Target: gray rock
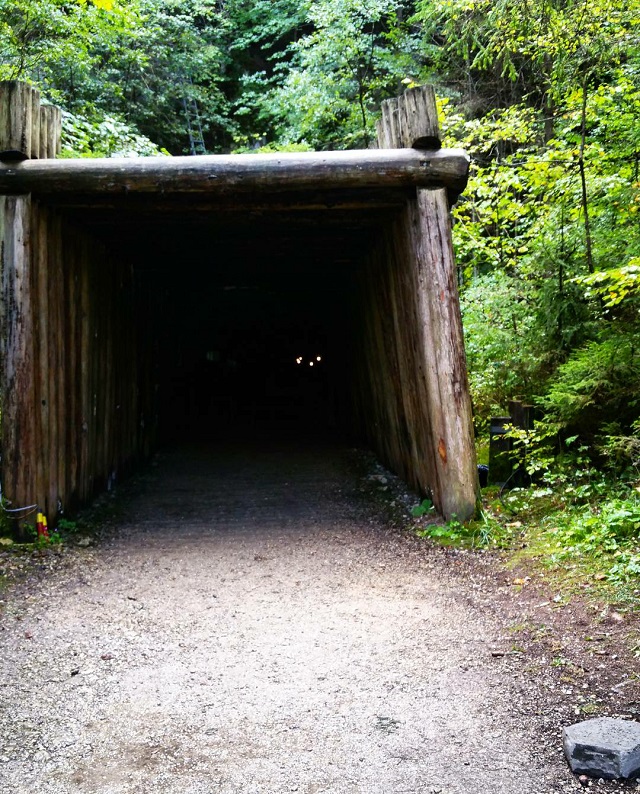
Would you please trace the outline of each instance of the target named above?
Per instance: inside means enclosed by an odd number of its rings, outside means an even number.
[[[640,723],[634,721],[605,717],[583,721],[564,728],[563,733],[564,750],[573,773],[609,779],[634,777],[640,774]]]

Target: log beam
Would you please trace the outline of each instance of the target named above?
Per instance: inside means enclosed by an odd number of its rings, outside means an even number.
[[[315,189],[341,190],[346,188],[443,187],[458,194],[466,185],[470,160],[463,150],[417,151],[412,149],[370,150],[240,155],[217,155],[190,157],[154,157],[137,159],[112,159],[42,160],[0,165],[0,195],[35,193],[41,196],[67,194],[83,195],[112,194],[123,196],[135,193],[187,193],[232,194],[259,190],[292,191]]]

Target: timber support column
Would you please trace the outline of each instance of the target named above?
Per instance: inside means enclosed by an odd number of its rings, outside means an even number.
[[[416,311],[419,326],[416,337],[421,349],[416,351],[420,373],[418,391],[424,394],[425,424],[430,442],[424,451],[426,480],[419,483],[422,490],[430,492],[436,507],[445,518],[470,519],[477,510],[479,487],[473,430],[472,411],[468,380],[455,264],[452,246],[449,201],[458,197],[443,187],[434,189],[417,188],[415,198],[408,202],[405,212],[408,222],[404,225],[411,237],[410,243],[397,241],[401,250],[411,252],[412,261],[404,264],[414,271],[413,283],[417,284]],[[431,85],[408,90],[401,98],[384,101],[382,118],[378,124],[378,142],[381,147],[441,148],[435,94]]]
[[[418,315],[420,319],[424,349],[426,390],[428,397],[429,422],[440,493],[435,501],[441,513],[447,518],[455,516],[465,521],[476,513],[479,490],[471,405],[454,258],[451,239],[451,223],[446,189],[430,190],[419,189],[415,203],[411,201],[410,212],[418,279]]]
[[[43,431],[40,406],[39,349],[38,318],[37,275],[38,241],[34,232],[38,219],[38,211],[29,194],[0,196],[0,396],[1,404],[0,437],[2,456],[0,474],[8,514],[18,521],[30,518],[31,508],[43,508],[46,499],[45,474],[38,462]],[[16,81],[0,82],[0,162],[9,164],[45,156],[54,156],[58,152],[60,132],[60,110],[56,107],[46,111],[51,120],[51,135],[43,147],[40,98],[39,92],[26,84]]]

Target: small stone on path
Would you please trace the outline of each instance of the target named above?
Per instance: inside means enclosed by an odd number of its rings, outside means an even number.
[[[587,720],[567,727],[563,731],[563,741],[566,756],[572,771],[577,774],[610,779],[635,777],[640,774],[640,723],[635,721],[604,717]]]

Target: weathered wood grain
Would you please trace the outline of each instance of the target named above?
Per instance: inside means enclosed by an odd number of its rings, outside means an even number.
[[[429,411],[432,434],[432,447],[437,453],[435,458],[441,489],[438,505],[445,516],[455,515],[465,521],[476,511],[479,490],[471,405],[453,251],[451,240],[450,217],[446,191],[419,191],[415,204],[410,207],[413,241],[418,273],[419,312],[426,356],[425,374],[429,399]]]
[[[398,148],[397,149],[407,148],[437,150],[441,148],[441,142],[435,92],[432,86],[428,85],[408,89],[402,96],[383,101],[381,108],[381,117],[377,123],[378,147],[382,149]]]
[[[407,201],[402,217],[388,223],[373,247],[362,275],[360,307],[361,318],[356,368],[357,418],[362,432],[384,461],[418,490],[432,498],[437,509],[448,519],[455,515],[464,520],[476,513],[478,486],[471,409],[453,255],[447,191],[443,188],[430,190],[420,189]],[[410,140],[419,145],[438,133],[434,93],[416,90],[384,103],[379,129],[380,146],[406,146]]]
[[[27,197],[0,197],[0,233],[1,267],[0,336],[3,457],[2,472],[4,494],[14,506],[35,504],[53,521],[58,513],[90,498],[97,488],[102,489],[112,476],[142,457],[141,447],[148,440],[135,432],[135,419],[154,384],[138,384],[140,362],[136,338],[150,329],[138,331],[130,267],[63,215]],[[126,432],[119,427],[123,401],[129,401],[123,412],[130,418]]]
[[[18,81],[2,81],[0,85],[0,160],[7,162],[24,160],[32,155],[32,119],[33,97],[34,90],[28,84]]]
[[[62,118],[60,109],[52,105],[41,105],[40,110],[40,123],[41,127],[40,134],[41,139],[40,148],[40,156],[41,160],[53,160],[60,154],[61,146],[61,140]]]
[[[31,97],[32,106],[31,111],[31,145],[29,155],[30,159],[38,159],[40,155],[41,126],[40,121],[40,92],[32,88]]]
[[[62,392],[63,384],[60,379],[60,372],[62,364],[62,340],[60,336],[63,308],[60,298],[61,265],[62,247],[61,232],[57,219],[45,208],[42,212],[47,226],[47,287],[49,322],[49,334],[47,370],[41,375],[48,378],[49,386],[48,483],[47,508],[51,517],[58,514],[58,507],[62,500],[62,485],[63,477],[60,464],[60,457],[63,452],[63,439],[60,439],[60,414],[63,409],[64,396]]]
[[[3,451],[2,466],[3,492],[13,508],[26,507],[34,502],[34,484],[37,478],[35,459],[32,454],[35,443],[35,432],[33,319],[33,282],[31,276],[32,227],[31,202],[28,197],[0,197],[0,250],[2,254],[1,268],[0,353],[2,411],[1,416]]]
[[[40,131],[39,146],[39,153],[38,158],[41,160],[46,160],[49,156],[49,132],[50,114],[46,106],[41,105],[39,111],[39,127]]]
[[[372,188],[434,186],[460,190],[466,185],[470,158],[462,150],[418,151],[411,149],[379,149],[375,150],[236,155],[216,155],[192,157],[171,157],[42,160],[0,165],[0,194],[34,193],[42,197],[64,193],[87,196],[87,203],[91,203],[91,196],[113,194],[125,197],[134,193],[191,193],[228,194],[268,190],[274,191],[319,189]]]
[[[50,406],[50,384],[48,375],[49,367],[49,346],[56,342],[51,336],[49,317],[50,302],[49,285],[49,230],[46,213],[41,211],[35,203],[32,208],[34,231],[34,247],[32,264],[36,286],[35,299],[35,309],[37,313],[35,329],[37,356],[34,378],[35,395],[37,400],[35,449],[33,451],[38,469],[36,499],[42,511],[48,512],[50,468],[49,450]]]

